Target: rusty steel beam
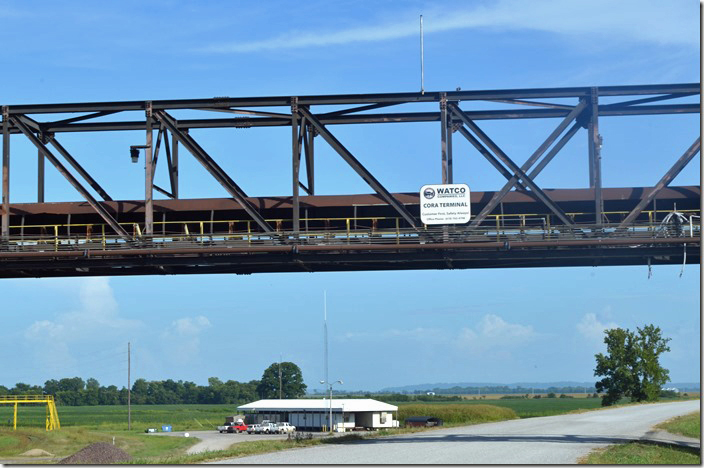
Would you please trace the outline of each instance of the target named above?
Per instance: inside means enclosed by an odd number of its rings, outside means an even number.
[[[274,229],[267,223],[256,208],[248,201],[244,192],[192,137],[179,129],[176,120],[164,111],[155,111],[154,116],[158,121],[162,122],[177,139],[230,194],[259,226],[267,233],[273,233]]]
[[[315,128],[318,132],[330,145],[371,188],[392,206],[412,227],[417,228],[418,224],[414,216],[397,200],[393,196],[337,139],[306,107],[300,107],[299,110]]]
[[[351,94],[298,96],[298,105],[367,105],[422,102],[439,102],[441,92],[413,92],[409,93]],[[539,88],[492,90],[452,91],[446,92],[448,100],[461,101],[508,99],[568,98],[587,98],[590,92],[590,87],[569,87],[565,88]],[[152,100],[154,110],[197,109],[195,108],[224,109],[236,107],[290,107],[290,96],[252,97],[167,100]],[[144,111],[144,101],[123,101],[121,102],[100,102],[53,104],[12,105],[9,115],[51,113],[71,113],[129,111]],[[682,84],[608,86],[599,88],[599,96],[621,96],[700,93],[700,83],[686,83]]]
[[[46,157],[67,180],[84,198],[91,206],[113,230],[114,232],[127,241],[132,241],[133,239],[117,222],[112,216],[80,183],[61,163],[53,154],[32,132],[18,117],[10,117],[10,122],[20,130]]]
[[[458,129],[458,130],[477,150],[484,157],[508,180],[512,180],[513,174],[505,168],[497,158],[489,151],[463,126]],[[527,187],[519,180],[515,183],[523,190],[527,190]]]
[[[683,154],[652,189],[646,197],[642,199],[620,224],[618,228],[624,228],[636,219],[646,206],[653,201],[660,191],[667,187],[670,183],[693,158],[700,150],[701,137],[698,137],[695,141]]]

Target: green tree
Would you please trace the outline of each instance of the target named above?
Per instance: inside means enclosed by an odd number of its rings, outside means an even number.
[[[280,394],[280,385],[282,398],[297,398],[305,395],[307,387],[304,383],[301,370],[297,365],[291,362],[283,362],[281,363],[274,363],[267,368],[264,372],[261,380],[257,386],[256,390],[260,398],[279,398]]]
[[[660,328],[652,325],[648,325],[643,328],[637,328],[637,332],[619,328],[606,330],[604,342],[607,346],[607,354],[595,354],[596,364],[594,375],[604,377],[596,383],[596,391],[605,393],[601,405],[608,406],[613,404],[623,397],[630,397],[631,401],[653,401],[658,399],[661,386],[669,380],[669,371],[660,366],[659,357],[662,353],[670,350],[667,344],[670,338],[663,338]]]

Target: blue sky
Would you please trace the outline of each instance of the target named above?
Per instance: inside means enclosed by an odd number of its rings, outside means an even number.
[[[680,278],[680,266],[656,266],[649,280],[647,267],[426,271],[63,279],[1,280],[3,320],[0,351],[4,386],[22,381],[34,384],[66,376],[96,377],[103,385],[126,383],[126,342],[133,342],[133,378],[192,380],[205,385],[209,376],[244,381],[259,378],[268,365],[281,358],[298,363],[311,390],[323,376],[322,339],[323,290],[328,292],[331,378],[342,378],[347,389],[370,389],[425,382],[593,381],[594,353],[603,351],[602,330],[615,325],[632,329],[652,322],[662,328],[673,350],[662,359],[673,381],[700,381],[700,268],[689,264]],[[424,15],[426,91],[699,82],[700,78],[699,3],[692,1],[356,1],[178,2],[94,2],[5,1],[0,4],[3,75],[0,104],[283,95],[418,91],[420,87],[418,16]],[[699,116],[659,116],[600,120],[605,187],[652,186],[699,134]],[[440,182],[439,131],[433,124],[334,129],[335,135],[392,191],[415,191],[423,184]],[[197,139],[250,196],[290,195],[290,129],[193,131]],[[58,138],[116,199],[143,198],[143,166],[128,163],[126,147],[143,142],[143,132],[114,135],[63,135]],[[487,122],[480,125],[514,159],[522,163],[558,122]],[[587,186],[586,133],[577,135],[536,181],[544,188],[574,188]],[[317,188],[320,194],[369,193],[369,189],[322,140],[316,147]],[[19,137],[12,137],[11,202],[32,202],[36,196],[36,151]],[[455,180],[480,191],[500,189],[501,176],[457,138]],[[222,197],[226,193],[190,158],[182,157],[181,195],[185,198]],[[47,169],[47,201],[77,200],[77,194],[52,170]],[[699,185],[701,163],[698,155],[672,185]],[[166,187],[166,173],[158,172],[155,183]]]

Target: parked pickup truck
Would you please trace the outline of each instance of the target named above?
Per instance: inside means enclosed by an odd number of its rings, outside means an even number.
[[[287,433],[291,433],[295,431],[296,427],[287,422],[280,422],[275,424],[276,427],[275,432],[279,434]]]
[[[229,426],[227,430],[228,433],[237,433],[246,432],[248,428],[247,424],[236,422],[238,423],[234,423],[234,425]]]
[[[267,422],[263,422],[261,425],[260,433],[265,434],[269,434],[276,433],[276,425],[275,423]]]

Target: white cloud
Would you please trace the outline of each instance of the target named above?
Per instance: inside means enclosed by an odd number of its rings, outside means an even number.
[[[577,325],[576,327],[580,334],[592,342],[599,343],[603,342],[604,334],[605,329],[619,328],[617,324],[613,322],[601,323],[595,313],[587,313]]]
[[[80,360],[75,356],[86,357],[84,353],[75,350],[81,345],[98,343],[102,346],[119,338],[124,334],[142,327],[141,321],[122,318],[119,314],[119,308],[107,277],[79,279],[78,287],[79,306],[74,310],[59,315],[53,320],[45,320],[35,321],[25,330],[24,335],[31,349],[35,351],[37,365],[58,372],[62,370],[76,372],[80,370],[76,368]],[[65,286],[69,288],[77,282],[67,282]]]
[[[533,30],[571,37],[585,37],[589,40],[608,41],[613,45],[614,41],[637,42],[665,45],[682,45],[694,47],[699,46],[698,10],[686,3],[666,2],[655,0],[622,0],[615,2],[608,0],[572,1],[556,0],[499,0],[477,7],[467,7],[451,11],[440,9],[424,13],[424,32],[428,34],[465,29],[492,28],[504,31],[521,30]],[[378,42],[419,35],[418,15],[410,12],[398,15],[401,19],[369,26],[337,30],[310,32],[297,31],[262,40],[215,44],[200,48],[197,52],[216,53],[245,53],[369,42]]]
[[[179,363],[195,361],[200,352],[201,333],[212,326],[207,317],[201,315],[196,317],[186,317],[178,319],[172,322],[168,328],[162,333],[161,337],[164,344],[169,350],[168,359]]]

